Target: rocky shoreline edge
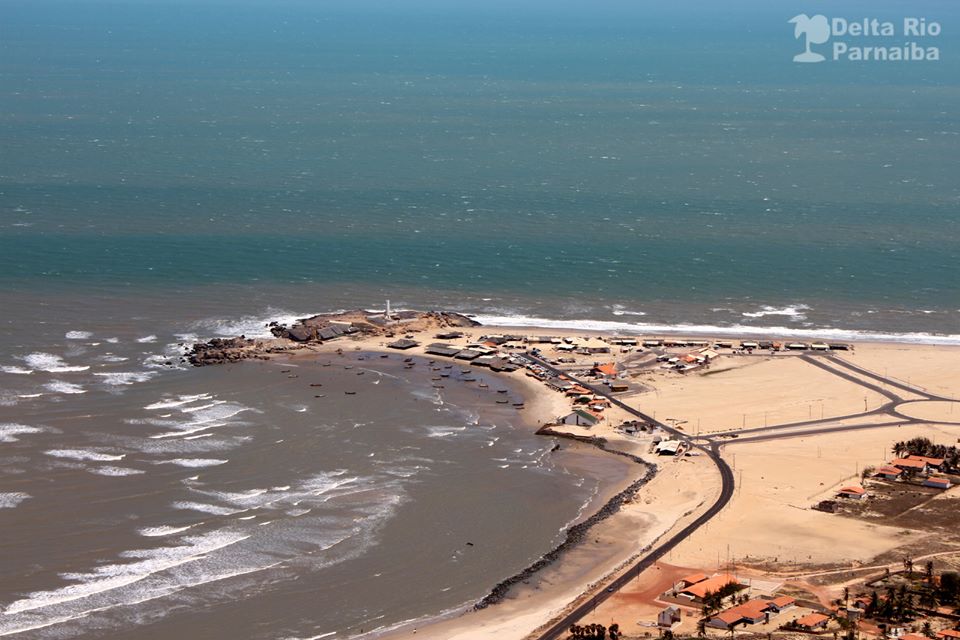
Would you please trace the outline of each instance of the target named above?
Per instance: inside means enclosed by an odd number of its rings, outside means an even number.
[[[273,338],[248,338],[244,335],[224,338],[214,338],[207,341],[194,343],[183,357],[184,361],[196,367],[230,363],[251,359],[267,360],[271,355],[306,349],[337,340],[348,340],[352,337],[382,336],[388,338],[408,334],[434,330],[479,326],[479,323],[462,314],[443,311],[404,311],[389,313],[355,310],[345,312],[317,315],[300,319],[289,325],[272,322],[266,325]]]
[[[516,574],[495,585],[488,594],[474,605],[474,610],[480,610],[499,603],[505,598],[512,587],[530,578],[543,569],[558,561],[562,555],[583,541],[590,529],[619,512],[623,505],[633,500],[640,489],[655,477],[658,468],[634,455],[607,447],[607,439],[594,436],[579,436],[557,432],[549,426],[543,426],[536,434],[570,439],[592,445],[607,453],[625,457],[646,468],[643,476],[633,482],[625,489],[615,495],[595,513],[585,520],[567,529],[564,540],[553,549],[544,554],[541,558]]]

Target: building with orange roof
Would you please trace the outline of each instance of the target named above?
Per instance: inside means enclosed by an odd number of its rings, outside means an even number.
[[[780,596],[768,602],[770,609],[778,613],[795,606],[796,602],[795,598],[788,596]]]
[[[684,577],[679,581],[681,589],[703,581],[708,579],[708,576],[704,573],[696,573]]]
[[[838,492],[838,496],[846,498],[859,500],[865,498],[867,494],[864,488],[860,486],[849,486],[841,488]]]
[[[925,461],[906,458],[900,458],[892,461],[890,464],[902,470],[910,470],[918,472],[923,472],[927,470],[927,465]]]
[[[942,458],[935,458],[923,456],[915,455],[908,455],[906,459],[909,460],[913,460],[925,463],[929,467],[931,467],[939,469],[943,464],[945,460]]]
[[[944,629],[936,633],[936,637],[940,640],[956,640],[960,639],[960,630],[952,629]]]
[[[809,630],[826,629],[827,624],[829,621],[829,617],[820,613],[810,613],[796,620],[796,624],[802,628]]]
[[[728,629],[738,624],[751,624],[762,623],[768,621],[770,616],[769,605],[769,601],[761,600],[751,600],[747,602],[730,608],[723,611],[710,619],[706,624],[715,628]]]
[[[599,363],[594,365],[593,370],[594,375],[605,377],[613,377],[617,375],[616,367],[615,363]]]
[[[716,593],[722,588],[731,584],[742,586],[734,576],[729,574],[719,574],[712,577],[694,584],[681,590],[680,595],[688,597],[695,601],[701,601],[707,593]]]
[[[883,478],[887,480],[897,480],[903,473],[902,469],[891,465],[886,465],[876,469],[875,475]]]
[[[944,477],[929,477],[924,480],[923,485],[929,487],[946,490],[951,488],[951,482],[948,478]]]

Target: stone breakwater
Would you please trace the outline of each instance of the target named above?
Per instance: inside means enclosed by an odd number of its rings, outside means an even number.
[[[563,554],[582,542],[591,528],[620,511],[623,505],[633,500],[639,490],[656,475],[657,468],[634,455],[608,448],[606,439],[594,436],[575,436],[553,431],[549,426],[538,429],[537,434],[571,439],[591,444],[608,453],[626,457],[646,468],[644,474],[625,489],[614,496],[597,512],[582,522],[567,529],[565,538],[558,546],[544,554],[541,558],[518,573],[502,581],[492,588],[489,594],[473,606],[476,611],[497,604],[503,600],[513,586],[530,578],[543,569],[558,561]]]

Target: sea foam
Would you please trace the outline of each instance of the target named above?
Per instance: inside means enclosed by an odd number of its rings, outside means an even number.
[[[29,494],[21,492],[0,492],[0,508],[16,508],[20,503],[32,497]]]
[[[158,373],[155,372],[113,372],[109,373],[95,373],[92,375],[102,377],[105,384],[113,386],[120,386],[131,385],[136,383],[148,381]]]
[[[179,458],[175,459],[165,460],[155,462],[154,464],[169,464],[189,468],[199,468],[217,466],[225,464],[229,461],[225,459],[193,458]]]
[[[34,352],[20,358],[33,370],[39,370],[54,373],[79,372],[88,370],[91,367],[82,365],[75,366],[69,365],[59,356],[53,354],[42,352]]]
[[[44,429],[37,427],[15,423],[4,423],[0,425],[0,443],[11,443],[20,440],[17,436],[42,432]]]
[[[55,380],[43,386],[51,392],[73,395],[86,393],[86,390],[80,385],[64,381]]]
[[[471,317],[483,325],[514,327],[534,327],[641,334],[676,334],[722,336],[778,336],[796,338],[831,340],[873,341],[926,344],[960,345],[960,334],[939,334],[919,332],[894,333],[874,331],[831,328],[801,328],[778,326],[720,325],[635,323],[581,319],[573,320],[563,320],[522,316],[499,316],[479,314]]]
[[[58,449],[45,451],[45,455],[58,458],[82,461],[118,461],[124,458],[125,454],[114,455],[91,450],[77,449]]]

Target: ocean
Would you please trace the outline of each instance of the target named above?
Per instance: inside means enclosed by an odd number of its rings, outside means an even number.
[[[939,62],[793,63],[801,47],[789,18],[827,9],[807,3],[606,3],[407,2],[3,0],[0,7],[0,518],[6,534],[0,546],[0,634],[28,637],[212,637],[240,627],[249,638],[343,637],[465,605],[551,547],[610,477],[579,477],[544,452],[552,444],[519,428],[520,417],[453,385],[438,398],[427,376],[369,357],[363,404],[312,392],[307,377],[338,389],[357,377],[354,370],[253,364],[192,370],[176,358],[193,339],[262,332],[267,321],[351,308],[441,308],[475,315],[480,322],[656,333],[678,331],[960,344],[960,189],[958,181],[960,10],[954,2],[923,2],[924,17],[942,24]],[[835,15],[895,20],[919,9],[897,2],[847,2],[831,7]]]

